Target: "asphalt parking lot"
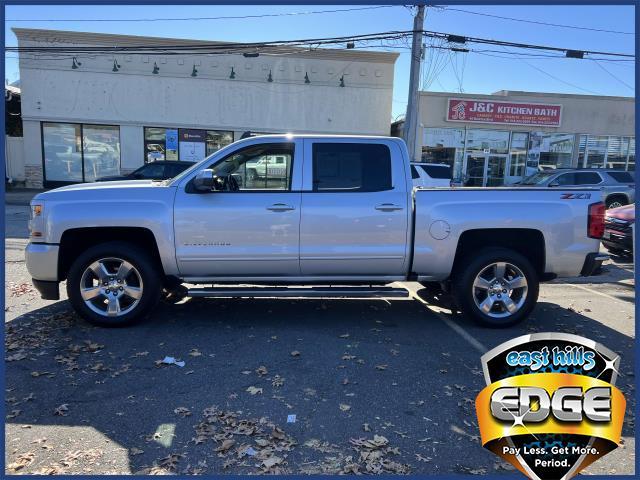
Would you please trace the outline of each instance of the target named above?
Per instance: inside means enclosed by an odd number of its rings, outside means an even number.
[[[592,474],[634,474],[635,457],[634,286],[630,259],[616,258],[604,266],[601,276],[542,285],[539,304],[528,322],[505,330],[487,330],[448,310],[447,298],[435,298],[417,284],[409,284],[417,299],[408,300],[191,299],[175,305],[161,304],[148,321],[127,329],[98,329],[77,318],[65,301],[42,301],[31,287],[24,264],[27,206],[6,204],[5,315],[6,404],[5,457],[6,473],[117,474],[140,473],[363,473],[464,474],[513,473],[514,469],[480,446],[474,406],[475,395],[484,387],[479,355],[503,341],[525,333],[555,331],[579,334],[600,342],[623,356],[619,386],[628,400],[622,446],[585,470]],[[184,366],[160,363],[167,356],[184,362]]]

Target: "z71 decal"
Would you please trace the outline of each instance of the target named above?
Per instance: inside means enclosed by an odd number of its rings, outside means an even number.
[[[591,198],[591,194],[589,193],[562,193],[561,195],[561,199],[589,199]]]

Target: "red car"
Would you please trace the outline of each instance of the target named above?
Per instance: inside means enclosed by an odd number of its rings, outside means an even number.
[[[635,204],[631,204],[611,209],[606,211],[605,222],[605,228],[602,240],[603,245],[613,254],[624,254],[633,252],[633,227],[635,220]]]

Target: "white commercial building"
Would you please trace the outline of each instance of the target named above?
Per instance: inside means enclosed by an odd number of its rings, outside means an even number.
[[[198,160],[229,143],[249,134],[294,132],[305,133],[388,135],[391,115],[393,82],[396,53],[334,49],[288,49],[260,55],[216,54],[188,51],[169,54],[137,52],[91,53],[20,52],[20,76],[26,185],[32,187],[49,186],[94,180],[101,176],[130,172],[146,162],[160,159],[177,161]],[[19,47],[148,47],[171,46],[203,48],[217,43],[191,40],[14,28]]]
[[[512,91],[499,91],[490,95],[431,92],[420,92],[415,158],[426,162],[445,163],[451,165],[453,178],[471,186],[494,186],[513,183],[541,168],[614,168],[624,170],[635,170],[635,98]]]

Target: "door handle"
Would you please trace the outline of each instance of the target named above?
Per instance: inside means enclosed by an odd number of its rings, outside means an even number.
[[[403,210],[403,207],[395,204],[388,203],[385,203],[378,205],[374,208],[377,210],[387,212],[399,210]]]
[[[268,210],[276,212],[281,212],[295,210],[295,207],[282,203],[277,203],[267,207],[267,211]]]

